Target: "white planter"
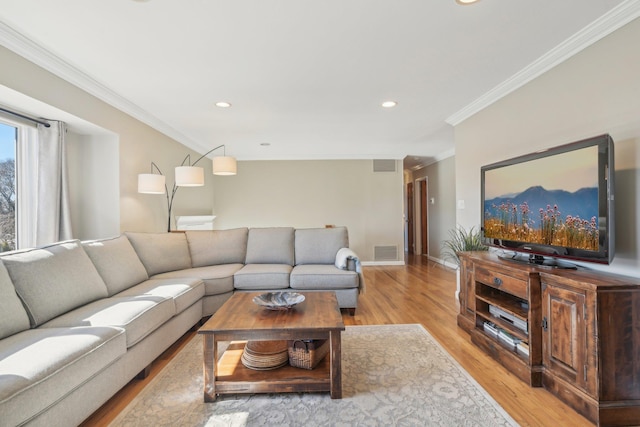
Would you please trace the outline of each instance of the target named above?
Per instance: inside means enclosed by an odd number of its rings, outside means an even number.
[[[455,296],[456,302],[459,302],[459,296],[461,287],[460,268],[457,268],[456,271],[456,289]]]

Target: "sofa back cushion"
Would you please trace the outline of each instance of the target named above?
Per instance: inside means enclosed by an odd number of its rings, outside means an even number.
[[[23,302],[29,317],[31,326],[36,327],[59,315],[98,299],[108,297],[107,287],[78,240],[62,242],[39,248],[9,253],[1,257],[14,284],[17,293]]]
[[[30,323],[28,315],[23,306],[17,294],[14,286],[7,271],[5,266],[0,261],[0,339],[30,328]]]
[[[248,228],[237,228],[239,229],[221,230],[211,230],[189,231],[185,232],[187,239],[193,267],[200,267],[216,265],[244,263],[246,256]]]
[[[278,227],[274,228],[251,228],[248,233],[247,251],[245,264],[283,264],[294,265],[294,228],[290,227]]]
[[[295,232],[295,257],[296,265],[311,264],[334,264],[338,250],[349,246],[347,227],[336,227],[332,228],[298,229]]]
[[[147,272],[149,276],[166,272],[191,268],[191,259],[185,233],[152,233],[126,232],[125,234],[131,243]]]
[[[95,240],[82,243],[84,248],[106,285],[109,297],[142,282],[148,279],[148,275],[146,270],[128,239],[124,234],[115,238]]]

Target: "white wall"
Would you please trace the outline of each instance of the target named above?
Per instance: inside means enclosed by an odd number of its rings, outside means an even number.
[[[204,158],[199,165],[205,167],[205,187],[180,189],[175,195],[173,215],[219,215],[214,224],[218,228],[283,225],[301,227],[322,227],[327,224],[349,226],[351,244],[364,260],[373,260],[373,247],[398,245],[399,261],[403,261],[402,184],[401,163],[397,162],[398,172],[372,173],[372,161],[240,162],[238,175],[234,177],[214,177],[211,172],[211,162]],[[92,136],[79,133],[70,136],[72,171],[72,191],[73,227],[77,237],[84,239],[97,238],[127,230],[146,231],[166,231],[166,196],[137,194],[137,174],[150,172],[150,163],[154,161],[166,176],[169,189],[173,186],[173,170],[188,153],[195,160],[199,155],[181,144],[4,48],[0,46],[0,86],[51,107],[61,114],[88,122],[106,131],[107,136]],[[58,120],[57,114],[44,114],[38,108],[23,112]],[[212,146],[219,145],[219,141],[212,141]]]
[[[238,175],[228,177],[214,176],[215,228],[290,226],[301,228],[323,227],[327,225],[347,226],[349,230],[350,245],[364,261],[374,261],[374,246],[398,246],[399,261],[403,261],[403,182],[401,161],[396,161],[396,172],[373,172],[373,160],[318,160],[314,161],[246,161],[238,163]]]
[[[424,177],[428,177],[428,199],[434,198],[434,204],[428,202],[427,206],[428,212],[428,223],[429,257],[442,261],[441,250],[443,241],[449,239],[449,230],[455,229],[456,225],[455,168],[455,157],[452,156],[432,164],[413,172],[412,177],[414,181]],[[420,220],[416,209],[415,221],[416,223]]]
[[[83,135],[69,131],[66,138],[67,150],[67,157],[73,237],[78,239],[85,240],[114,236],[120,234],[119,165],[119,149],[118,138],[114,135]]]
[[[173,184],[173,168],[181,163],[183,158],[189,153],[194,160],[198,158],[199,154],[141,122],[91,95],[81,89],[46,71],[0,45],[0,85],[62,112],[66,115],[79,118],[103,129],[118,138],[118,165],[117,188],[119,200],[119,212],[109,216],[107,229],[99,228],[93,229],[87,217],[72,226],[85,238],[96,238],[114,228],[110,222],[119,216],[118,231],[163,231],[167,229],[166,197],[137,193],[137,174],[149,172],[151,161],[155,162],[167,177],[169,189]],[[211,162],[204,160],[197,165],[205,167],[205,187],[182,189],[177,193],[174,206],[174,214],[211,214],[213,206]],[[101,180],[100,169],[85,169],[83,179],[97,184]],[[30,111],[22,111],[37,116],[59,119],[37,109]],[[89,148],[84,154],[100,156],[102,152]],[[109,190],[104,196],[103,204],[114,195]],[[82,201],[76,201],[76,213],[81,212]],[[96,191],[92,197],[99,198],[104,195]],[[100,162],[99,157],[87,161]],[[11,103],[1,102],[9,107]],[[217,144],[212,140],[212,148]]]
[[[457,209],[457,221],[466,227],[479,225],[481,215],[480,202],[480,167],[497,161],[609,132],[615,141],[616,185],[615,205],[616,237],[616,254],[613,264],[607,267],[589,266],[640,277],[640,200],[638,196],[640,185],[640,60],[640,18],[630,23],[455,127],[456,161],[456,191],[458,200],[464,200],[465,209]]]

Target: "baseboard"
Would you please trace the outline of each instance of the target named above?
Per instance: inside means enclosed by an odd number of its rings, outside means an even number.
[[[363,261],[360,263],[364,266],[404,266],[406,262],[402,261]]]
[[[364,266],[404,266],[406,262],[402,261],[363,261],[360,263]],[[456,269],[459,267],[454,263],[448,262],[438,258],[428,255],[427,258],[431,261],[435,262],[449,268]]]
[[[456,269],[459,267],[454,263],[453,263],[428,255],[428,259],[432,261],[443,265],[446,267],[453,268],[451,269]]]

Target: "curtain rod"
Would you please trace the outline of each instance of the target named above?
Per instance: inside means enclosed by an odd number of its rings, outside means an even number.
[[[0,111],[25,119],[31,121],[35,123],[41,124],[46,127],[50,127],[50,124],[46,121],[27,116],[13,111],[0,107]]]

